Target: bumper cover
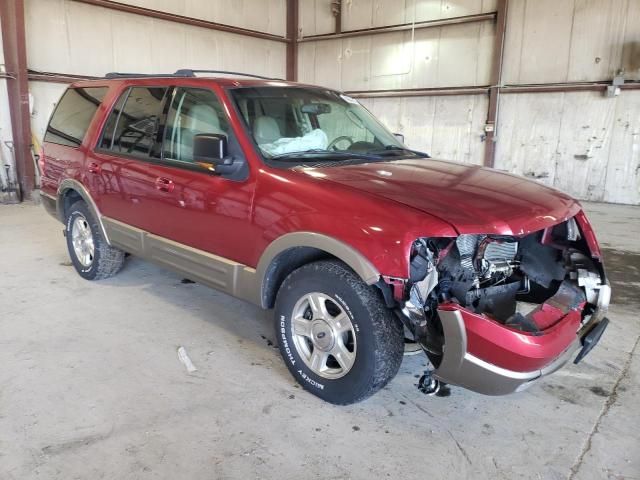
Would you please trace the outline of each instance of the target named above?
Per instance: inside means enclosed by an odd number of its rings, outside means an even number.
[[[598,308],[584,325],[580,325],[579,316],[566,315],[568,318],[539,336],[531,336],[514,331],[471,313],[456,305],[443,305],[439,311],[446,341],[441,363],[433,373],[434,377],[443,382],[461,386],[473,391],[487,395],[504,395],[524,390],[535,381],[546,375],[553,373],[570,361],[583,346],[584,339],[600,325],[606,312],[610,295],[610,286],[601,287],[598,302]],[[470,344],[478,345],[478,336],[484,342],[497,342],[493,345],[497,351],[502,350],[503,355],[513,367],[507,368],[480,358],[475,350],[469,348]],[[505,335],[498,345],[500,334]],[[505,350],[505,344],[509,345],[510,350]]]

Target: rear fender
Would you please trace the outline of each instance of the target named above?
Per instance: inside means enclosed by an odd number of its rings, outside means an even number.
[[[110,244],[108,236],[102,220],[102,216],[95,202],[88,191],[79,181],[72,179],[65,179],[60,184],[57,191],[57,216],[64,224],[65,218],[65,197],[69,192],[71,190],[75,191],[85,202],[89,210],[97,221],[100,227],[104,239]]]

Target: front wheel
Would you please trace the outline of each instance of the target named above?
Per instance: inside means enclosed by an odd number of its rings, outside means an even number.
[[[380,294],[374,287],[367,285],[345,265],[336,261],[319,261],[304,266],[291,273],[282,284],[276,300],[276,333],[281,353],[290,372],[305,389],[330,403],[345,405],[364,400],[385,386],[396,374],[402,361],[404,348],[403,330],[399,321],[385,305]]]

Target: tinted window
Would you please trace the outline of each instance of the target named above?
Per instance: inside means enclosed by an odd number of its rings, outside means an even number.
[[[193,162],[193,139],[196,134],[222,134],[230,137],[230,130],[225,113],[214,92],[209,90],[189,88],[180,88],[176,90],[168,116],[165,132],[164,149],[164,158],[188,162]]]
[[[90,88],[71,88],[67,90],[59,102],[52,116],[44,137],[44,141],[68,146],[77,147],[81,145],[87,130],[108,89],[104,87],[92,87]]]
[[[130,89],[118,102],[111,113],[103,132],[102,147],[117,153],[139,156],[158,156],[153,149],[156,143],[162,110],[163,101],[167,88],[149,87],[136,87]]]
[[[103,130],[102,138],[99,145],[101,149],[102,148],[110,149],[114,140],[116,125],[121,113],[124,104],[127,98],[129,91],[127,90],[118,100],[112,111],[109,116]]]

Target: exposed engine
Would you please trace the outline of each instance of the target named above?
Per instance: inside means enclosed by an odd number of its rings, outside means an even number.
[[[543,307],[556,309],[557,318],[583,305],[583,319],[595,308],[602,277],[600,267],[586,253],[588,249],[580,233],[576,222],[573,218],[550,229],[521,237],[493,235],[460,235],[456,239],[440,238],[421,238],[414,243],[410,266],[409,297],[402,310],[405,320],[416,339],[435,362],[442,353],[443,337],[437,314],[438,304],[453,301],[478,314],[483,314],[512,328],[536,335],[553,324],[554,317],[540,313]]]

